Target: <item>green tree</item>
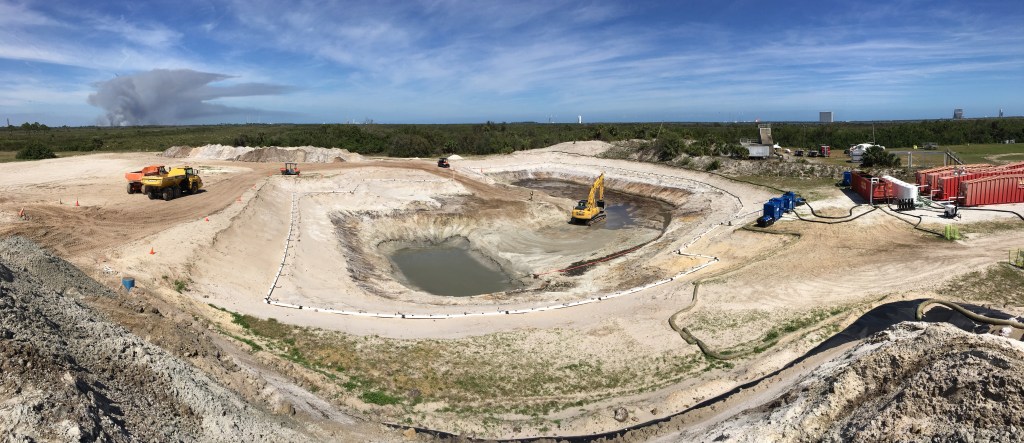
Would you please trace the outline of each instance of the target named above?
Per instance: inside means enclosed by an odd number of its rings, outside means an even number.
[[[21,160],[32,160],[56,158],[55,153],[50,148],[38,143],[31,143],[18,151],[15,158]]]
[[[900,159],[896,154],[887,152],[883,149],[877,146],[872,146],[865,151],[862,158],[862,166],[867,167],[899,167],[901,163]]]

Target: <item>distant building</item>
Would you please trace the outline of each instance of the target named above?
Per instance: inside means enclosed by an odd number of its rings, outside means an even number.
[[[1004,115],[1002,108],[1001,110],[1000,108],[998,114],[999,118],[1002,118]]]
[[[831,111],[821,111],[823,112],[819,112],[819,122],[822,123],[832,123],[833,121],[833,112]]]
[[[961,108],[955,108],[953,114],[953,119],[960,120],[958,119],[963,119],[963,109]]]

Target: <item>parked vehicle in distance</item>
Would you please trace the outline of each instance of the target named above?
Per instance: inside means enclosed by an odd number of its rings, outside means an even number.
[[[282,175],[296,175],[296,176],[300,175],[300,171],[298,167],[297,168],[297,163],[291,162],[286,162],[284,167],[280,169]]]

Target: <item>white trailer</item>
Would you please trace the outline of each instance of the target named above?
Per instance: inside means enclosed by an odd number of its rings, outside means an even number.
[[[773,148],[771,145],[757,144],[746,145],[748,152],[748,158],[768,158],[772,155]]]

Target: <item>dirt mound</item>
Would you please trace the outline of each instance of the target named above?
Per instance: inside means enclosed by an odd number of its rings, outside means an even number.
[[[994,336],[973,334],[949,325],[907,322],[867,338],[864,343],[816,369],[797,382],[792,389],[769,403],[748,411],[682,441],[900,441],[971,440],[1013,441],[1018,431],[1014,428],[1024,421],[1024,343]]]
[[[83,295],[116,296],[61,259],[41,250],[33,243],[19,236],[0,239],[0,432],[12,440],[111,441],[306,441],[309,437],[282,424],[282,420],[249,405],[193,367],[110,322],[79,300]]]
[[[219,145],[207,145],[198,147],[175,146],[164,151],[163,156],[173,158],[183,158],[256,162],[293,162],[322,163],[358,161],[362,158],[359,154],[355,154],[343,149],[331,148],[322,148],[310,146],[294,147],[239,147]]]

